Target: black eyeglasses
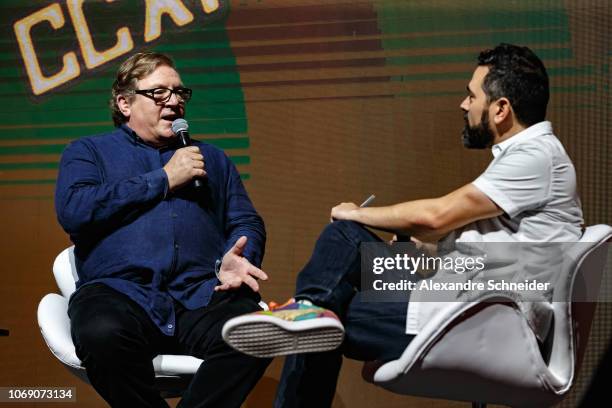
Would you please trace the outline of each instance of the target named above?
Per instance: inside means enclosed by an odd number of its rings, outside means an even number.
[[[172,94],[175,94],[179,100],[186,103],[191,99],[192,93],[192,89],[183,87],[178,87],[174,89],[171,89],[163,87],[156,88],[139,90],[135,90],[134,93],[142,95],[148,97],[152,99],[157,103],[165,103],[170,100]]]

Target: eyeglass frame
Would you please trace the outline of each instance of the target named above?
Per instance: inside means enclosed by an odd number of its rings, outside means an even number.
[[[151,99],[157,103],[166,103],[171,99],[173,94],[177,96],[177,100],[187,103],[191,99],[193,92],[192,88],[183,87],[179,87],[172,89],[165,87],[156,87],[154,88],[138,90],[134,90],[132,93],[142,95]],[[154,92],[160,89],[171,91],[168,97],[162,100],[159,100],[155,98]],[[186,98],[178,94],[177,91],[187,91],[188,98]]]

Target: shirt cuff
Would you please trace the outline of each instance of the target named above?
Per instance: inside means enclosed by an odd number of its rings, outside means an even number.
[[[215,262],[215,266],[214,271],[217,278],[220,282],[220,274],[219,276],[221,265],[222,265],[222,261],[221,259],[217,259]]]
[[[169,187],[167,175],[164,169],[160,168],[145,175],[145,178],[147,186],[147,198],[152,199],[159,197],[165,199],[169,191]]]

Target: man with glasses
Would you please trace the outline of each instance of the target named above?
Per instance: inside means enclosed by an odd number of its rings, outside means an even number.
[[[148,52],[133,55],[120,66],[112,90],[110,105],[116,129],[106,134],[82,138],[71,143],[62,154],[56,190],[56,209],[59,222],[72,239],[79,280],[68,310],[75,349],[95,390],[113,407],[168,407],[155,388],[152,360],[157,354],[189,354],[205,360],[183,396],[180,407],[239,407],[264,372],[270,361],[246,356],[227,346],[221,338],[221,327],[231,317],[259,310],[258,279],[268,279],[260,269],[265,243],[264,225],[249,199],[235,167],[222,151],[205,143],[195,142],[190,146],[181,145],[171,126],[173,121],[184,117],[186,104],[192,96],[192,90],[184,87],[171,59],[163,54]],[[203,187],[194,186],[193,179],[201,179]]]

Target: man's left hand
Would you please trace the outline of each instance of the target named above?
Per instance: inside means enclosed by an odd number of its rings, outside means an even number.
[[[215,287],[215,291],[224,291],[239,288],[243,283],[249,286],[255,292],[259,292],[259,286],[256,278],[267,280],[268,278],[267,274],[260,269],[252,265],[242,254],[247,242],[247,236],[242,236],[236,242],[232,248],[224,255],[219,273],[219,279],[221,284]]]

